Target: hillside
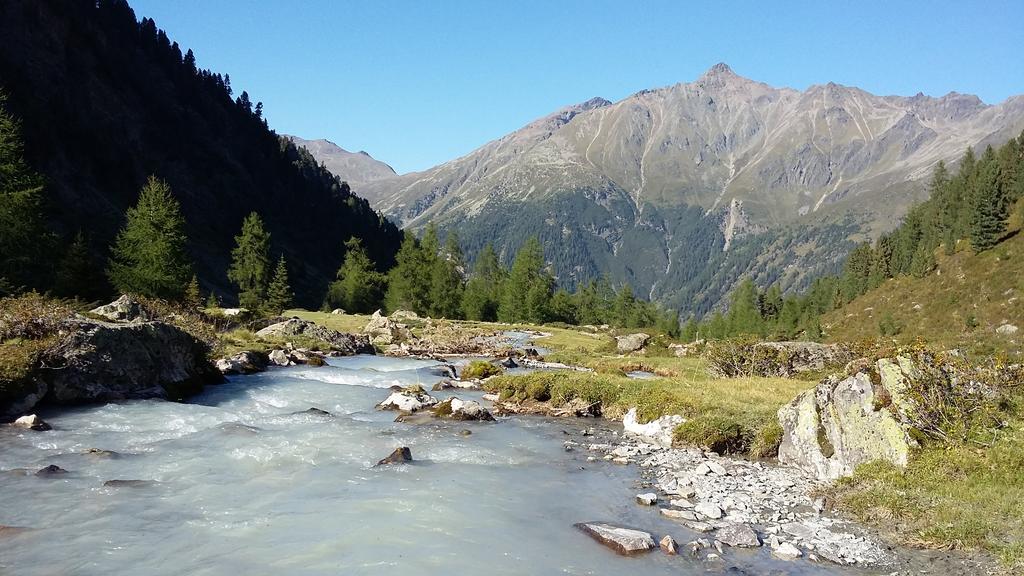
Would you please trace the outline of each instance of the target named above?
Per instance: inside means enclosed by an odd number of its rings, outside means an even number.
[[[1024,346],[1024,236],[1020,234],[1024,211],[1019,207],[1010,221],[1008,238],[993,248],[979,254],[974,254],[966,244],[953,255],[947,255],[941,249],[934,252],[938,267],[925,277],[903,276],[886,280],[882,285],[858,297],[843,307],[826,314],[822,319],[822,327],[830,341],[855,341],[881,337],[882,329],[899,341],[908,343],[920,338],[936,346],[948,348],[959,347],[974,353],[1005,352],[1018,358]],[[1013,328],[999,328],[1007,325],[1018,327],[1016,332],[1008,333]]]
[[[8,111],[20,118],[28,162],[45,176],[51,226],[66,239],[83,229],[97,257],[106,258],[106,249],[150,174],[168,181],[187,221],[188,247],[205,292],[213,289],[230,303],[235,293],[226,276],[231,249],[244,217],[251,211],[259,212],[272,236],[272,255],[283,254],[291,264],[292,284],[300,303],[317,306],[342,259],[342,243],[352,235],[362,238],[374,259],[382,265],[390,265],[402,234],[310,156],[269,129],[262,117],[262,105],[251,101],[245,91],[235,96],[228,77],[198,68],[191,50],[186,53],[149,19],[138,22],[131,8],[122,1],[11,0],[0,3],[0,87],[8,96]]]
[[[389,165],[373,158],[366,152],[350,152],[327,139],[307,140],[295,136],[285,135],[285,137],[297,145],[305,148],[334,175],[353,186],[357,186],[362,183],[393,177],[397,174]]]
[[[569,285],[607,272],[616,283],[630,282],[638,291],[686,311],[704,313],[720,301],[741,274],[753,275],[760,285],[779,282],[787,289],[802,289],[815,276],[834,271],[853,244],[891,229],[910,205],[924,197],[923,181],[938,160],[953,161],[967,148],[1002,143],[1024,128],[1024,97],[1017,96],[997,105],[987,105],[974,96],[952,93],[940,98],[880,96],[836,84],[815,85],[804,91],[774,87],[738,76],[727,66],[719,63],[694,82],[639,92],[616,103],[598,98],[557,111],[464,156],[426,171],[363,184],[357,191],[379,209],[415,230],[431,221],[458,231],[470,255],[492,240],[506,260],[528,234],[541,236],[560,281]],[[508,226],[508,215],[515,214],[514,226]]]

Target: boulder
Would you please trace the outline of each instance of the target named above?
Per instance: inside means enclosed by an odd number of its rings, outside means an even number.
[[[707,502],[700,502],[694,506],[694,511],[705,517],[712,519],[718,519],[722,518],[723,514],[721,507],[713,503]]]
[[[343,333],[324,327],[320,326],[313,322],[294,318],[275,323],[258,331],[255,335],[264,338],[286,339],[298,336],[314,339],[326,344],[336,353],[344,355],[367,354],[374,354],[374,349],[366,336]]]
[[[737,547],[757,547],[761,546],[761,541],[756,532],[748,524],[737,524],[724,527],[719,529],[715,536],[717,540],[728,546]]]
[[[339,308],[337,308],[331,311],[332,316],[333,315],[342,315],[346,314],[346,310]]]
[[[400,324],[392,319],[381,314],[380,310],[375,311],[370,320],[364,328],[362,332],[368,336],[373,344],[384,346],[400,343],[410,339],[412,335],[404,324]]]
[[[674,428],[686,420],[680,415],[666,415],[648,423],[642,424],[638,423],[637,411],[634,406],[623,416],[623,427],[626,434],[641,437],[646,440],[664,447],[670,447],[672,443],[673,432]]]
[[[276,366],[288,366],[293,365],[293,362],[286,351],[282,349],[274,349],[268,355],[269,363]]]
[[[637,333],[616,337],[618,353],[625,354],[642,350],[650,339],[652,337],[645,333]]]
[[[38,431],[46,431],[51,430],[51,426],[35,414],[18,417],[14,422],[12,426]]]
[[[772,551],[772,555],[783,560],[793,560],[799,558],[803,555],[802,551],[794,545],[788,542],[780,542],[777,546],[773,546]]]
[[[665,535],[659,543],[660,547],[665,554],[670,555],[675,555],[678,553],[677,548],[677,543],[671,535]]]
[[[1001,325],[996,329],[996,333],[1003,335],[1012,335],[1016,334],[1019,330],[1017,326],[1012,324],[1007,323]]]
[[[424,389],[417,385],[395,391],[377,406],[378,409],[387,410],[396,410],[406,412],[415,412],[422,409],[437,405],[438,400],[426,393]]]
[[[436,406],[433,410],[435,416],[452,420],[469,421],[477,420],[484,421],[494,421],[493,415],[476,401],[470,400],[462,400],[456,397],[452,397],[443,401]]]
[[[885,460],[902,467],[906,465],[914,442],[909,435],[907,426],[896,416],[908,402],[905,396],[908,379],[916,377],[917,371],[908,359],[881,359],[876,363],[878,384],[872,383],[872,374],[865,371],[847,377],[831,376],[780,409],[778,415],[783,434],[778,456],[781,463],[794,466],[823,480],[831,480],[851,474],[857,465],[876,460]]]
[[[754,345],[755,352],[762,354],[772,353],[779,359],[780,364],[777,376],[786,377],[797,373],[818,372],[832,368],[842,366],[854,358],[846,347],[834,344],[823,344],[815,342],[762,342]],[[764,374],[770,376],[773,374]]]
[[[138,301],[128,295],[122,295],[116,300],[108,304],[92,309],[89,314],[102,317],[113,322],[148,321],[153,319]]]
[[[39,470],[35,474],[35,476],[44,477],[49,477],[61,475],[66,474],[67,470],[51,464]]]
[[[400,309],[393,312],[389,317],[391,319],[397,321],[420,320],[420,317],[415,312],[407,310]]]
[[[599,522],[578,523],[575,526],[602,544],[621,554],[628,555],[649,551],[657,546],[652,535],[647,532]]]
[[[379,461],[375,466],[379,466],[391,464],[404,464],[412,461],[411,450],[407,447],[401,447],[395,449],[391,454]]]
[[[40,367],[33,375],[40,388],[27,397],[16,398],[0,405],[0,415],[14,416],[12,409],[28,411],[44,398],[50,404],[72,404],[146,398],[179,399],[200,392],[205,384],[222,382],[223,378],[207,357],[208,347],[185,331],[167,323],[138,321],[118,324],[78,318],[69,320],[63,325],[58,342],[44,353]]]
[[[249,313],[248,309],[242,308],[225,308],[220,311],[224,316],[229,317],[234,317],[243,316]]]
[[[654,493],[644,493],[636,495],[636,500],[639,504],[647,506],[652,506],[658,503],[658,495]]]
[[[216,368],[223,374],[250,374],[260,372],[265,370],[268,364],[268,358],[264,355],[258,352],[252,351],[241,351],[229,357],[218,359],[215,363]]]

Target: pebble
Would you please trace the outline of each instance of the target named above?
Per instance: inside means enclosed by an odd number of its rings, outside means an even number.
[[[660,548],[668,555],[677,555],[677,544],[671,535],[666,535],[661,539],[660,543]]]
[[[653,493],[644,493],[636,495],[636,500],[639,504],[647,506],[653,506],[658,502],[658,498],[657,494]]]

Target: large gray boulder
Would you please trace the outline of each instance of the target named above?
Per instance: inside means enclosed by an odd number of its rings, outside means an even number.
[[[11,417],[30,410],[39,403],[72,404],[139,398],[179,399],[200,392],[205,384],[222,382],[222,376],[207,358],[207,347],[190,334],[170,324],[138,321],[130,324],[119,324],[74,318],[63,325],[56,344],[44,353],[41,364],[32,375],[32,385],[19,396],[0,404],[0,416]]]
[[[784,435],[779,450],[779,462],[800,468],[822,480],[831,480],[851,474],[859,464],[883,459],[899,466],[906,466],[912,447],[917,444],[909,435],[909,425],[903,421],[908,405],[906,394],[909,379],[917,377],[918,372],[909,360],[902,358],[896,360],[882,359],[877,362],[873,373],[867,370],[846,377],[834,376],[827,378],[813,389],[801,394],[777,413]]]
[[[652,535],[648,532],[622,527],[600,522],[577,523],[576,527],[589,535],[602,544],[621,554],[628,555],[649,551],[657,546]]]
[[[412,337],[411,333],[405,325],[397,322],[391,318],[382,315],[380,310],[375,311],[370,320],[364,328],[363,333],[369,336],[373,344],[384,346],[400,343],[408,340]]]
[[[325,343],[336,353],[345,355],[364,354],[374,354],[374,349],[365,335],[342,333],[332,329],[320,326],[313,322],[294,318],[283,321],[273,324],[257,331],[256,335],[262,338],[285,339],[297,337],[311,338]]]
[[[645,347],[651,336],[645,333],[637,333],[616,337],[618,352],[624,354],[639,351]]]
[[[122,295],[116,300],[108,304],[97,307],[90,311],[90,314],[102,317],[113,322],[128,322],[137,320],[148,321],[152,319],[150,315],[139,302],[129,295]]]

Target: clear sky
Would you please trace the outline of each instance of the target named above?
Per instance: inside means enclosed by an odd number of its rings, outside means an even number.
[[[245,1],[241,0],[130,0],[138,17],[149,16],[185,49],[194,49],[199,66],[230,75],[236,94],[246,89],[254,101],[262,101],[272,129],[306,138],[327,138],[350,150],[365,150],[401,172],[421,170],[462,155],[563,106],[599,96],[615,101],[640,90],[691,81],[712,65],[723,60],[738,74],[773,85],[797,88],[832,81],[881,94],[913,95],[919,92],[937,96],[953,91],[977,94],[990,104],[1024,92],[1024,1],[866,1],[750,2],[707,0],[696,2],[617,1],[561,2],[554,0],[432,0],[346,2],[339,0]]]

